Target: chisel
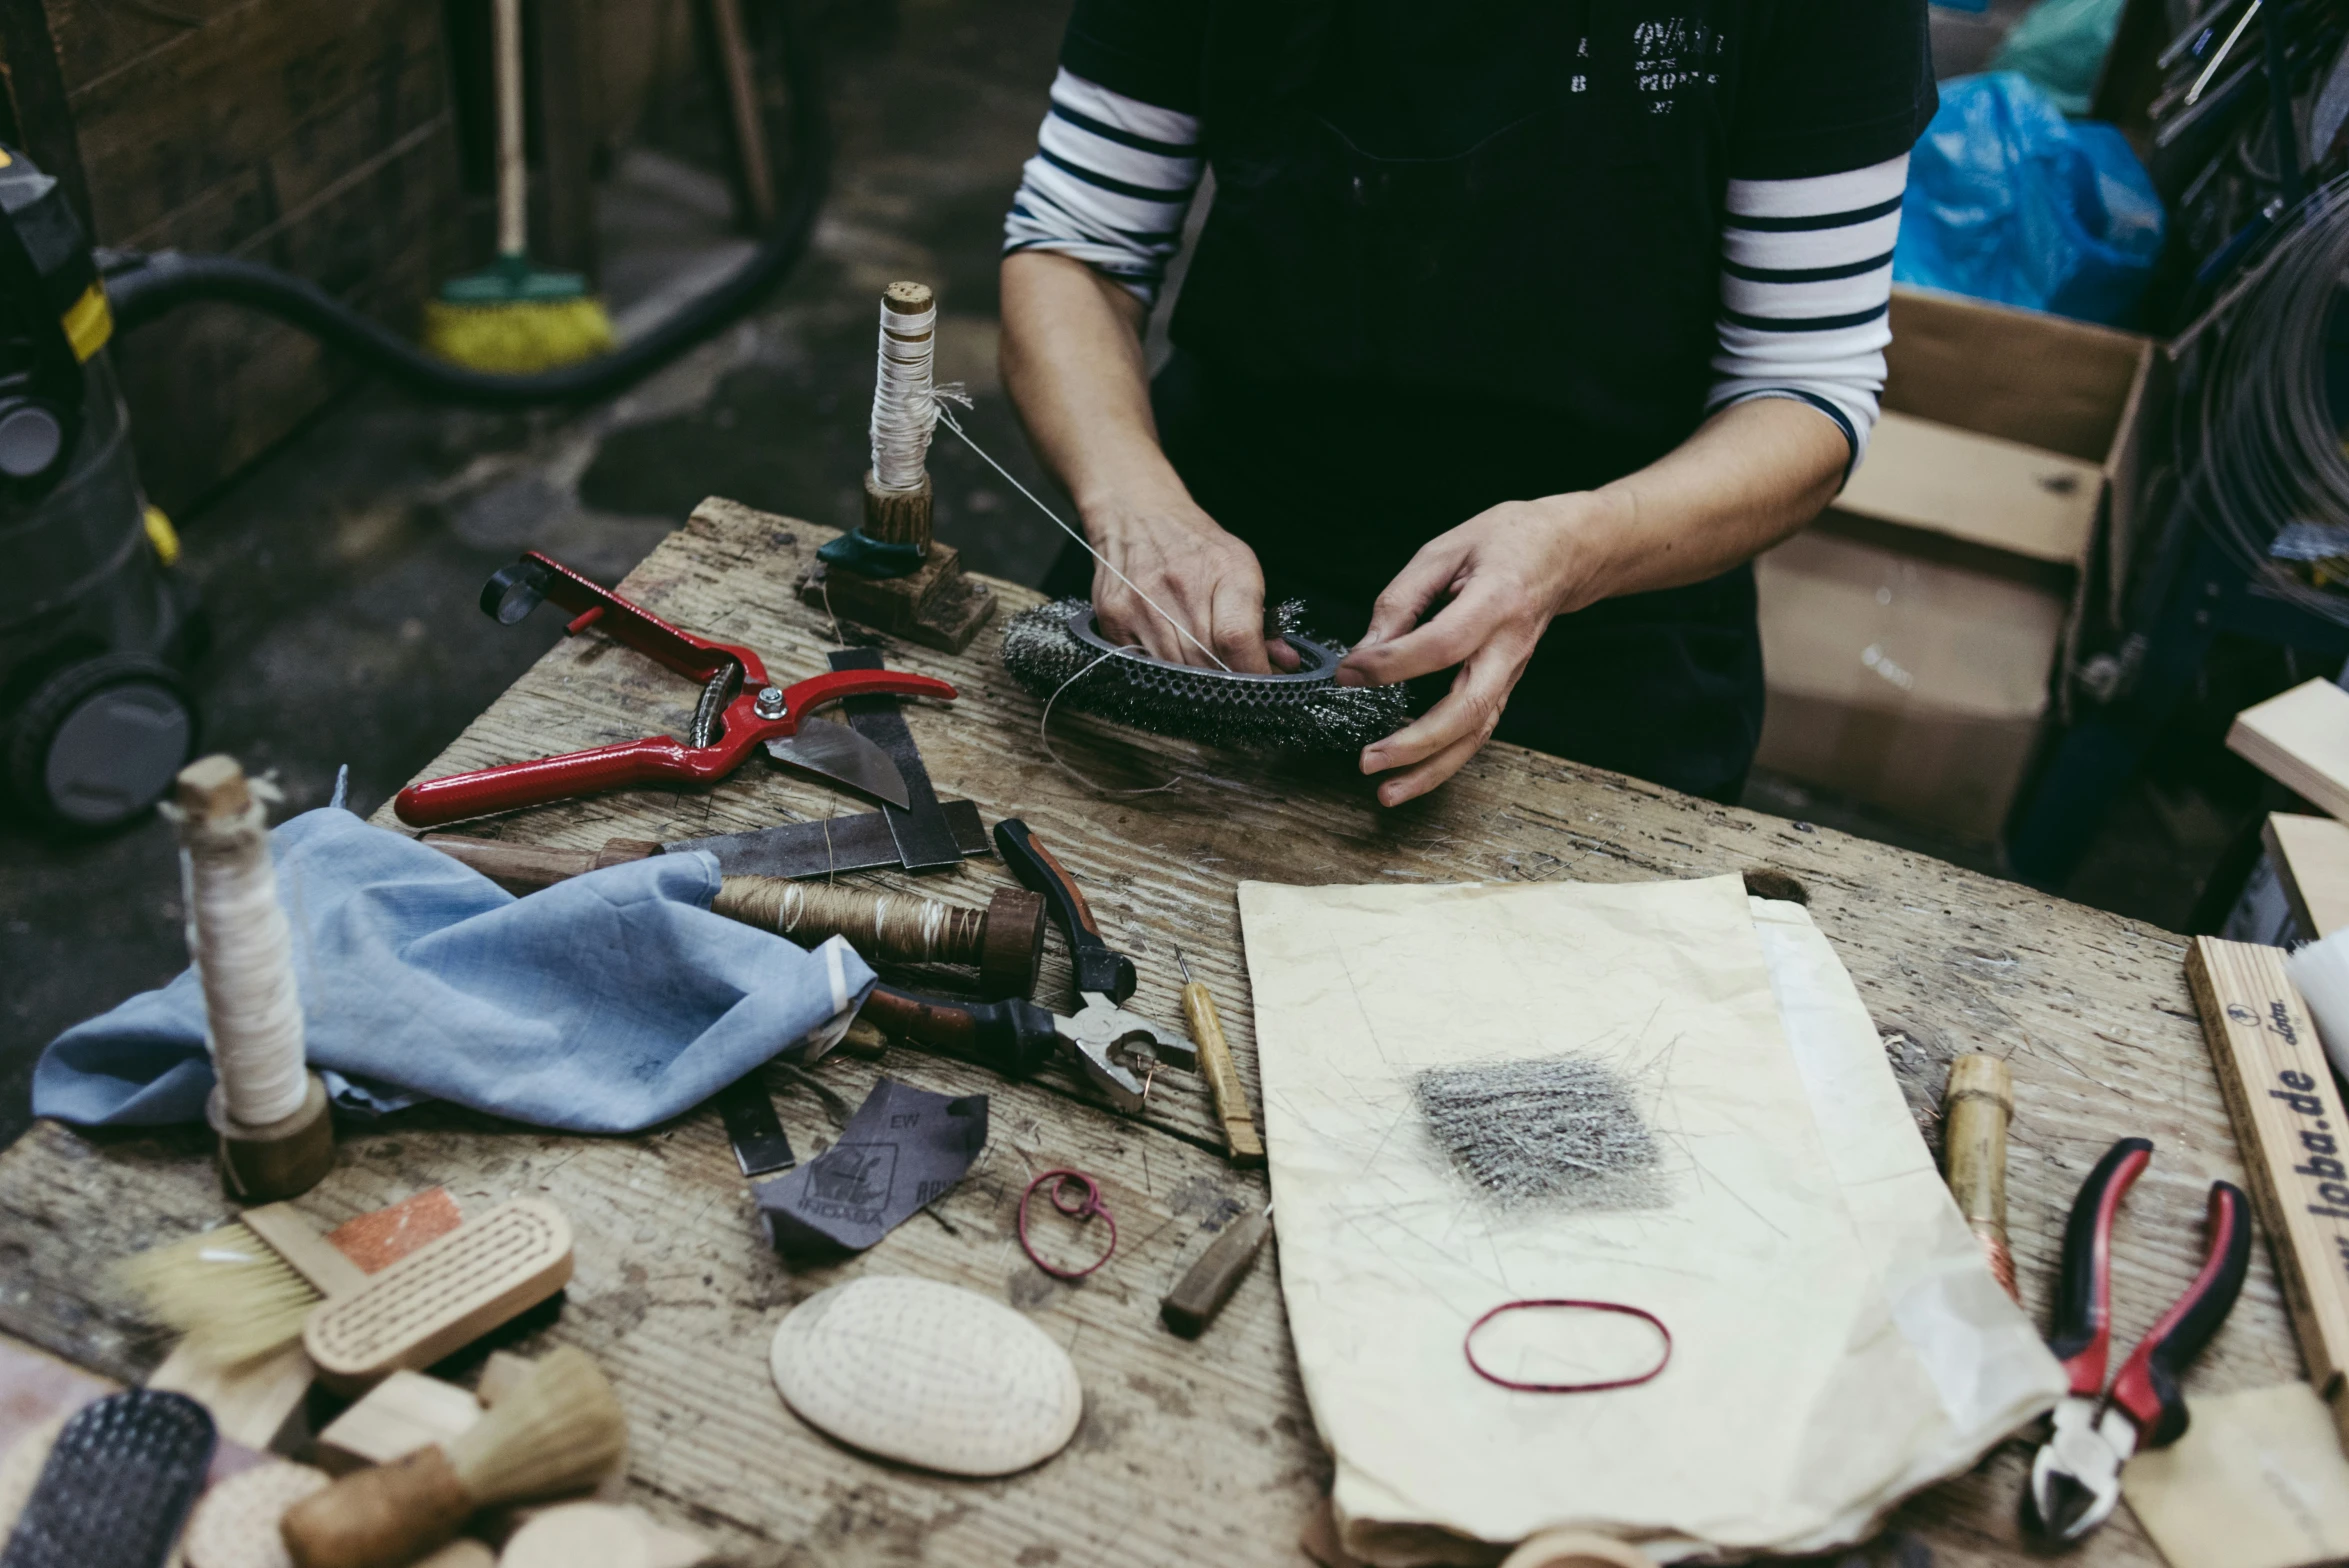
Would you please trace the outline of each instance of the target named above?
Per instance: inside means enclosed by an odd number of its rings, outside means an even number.
[[[1261,1214],[1250,1215],[1230,1225],[1204,1251],[1161,1302],[1161,1318],[1168,1328],[1183,1338],[1196,1338],[1216,1317],[1250,1269],[1271,1232],[1272,1207],[1268,1204]]]

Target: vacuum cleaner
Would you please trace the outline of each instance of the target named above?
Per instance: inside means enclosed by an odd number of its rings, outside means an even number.
[[[127,415],[106,350],[109,339],[198,299],[233,303],[279,316],[412,391],[439,399],[495,408],[598,401],[639,380],[742,314],[781,282],[807,250],[828,177],[831,143],[816,45],[793,0],[776,0],[789,100],[790,159],[771,228],[735,271],[635,340],[598,359],[530,375],[485,374],[439,360],[307,281],[239,258],[94,250],[58,183],[14,147],[0,146],[0,780],[19,811],[56,830],[101,830],[133,820],[160,799],[199,744],[201,725],[186,673],[198,651],[194,597],[169,569],[177,541],[139,488]]]
[[[189,604],[160,557],[173,546],[158,513],[152,527],[129,447],[127,415],[105,350],[113,322],[90,250],[57,182],[12,148],[0,147],[0,750],[11,795],[36,815],[64,828],[102,828],[123,822],[158,800],[199,742],[197,712],[182,672],[189,655]]]

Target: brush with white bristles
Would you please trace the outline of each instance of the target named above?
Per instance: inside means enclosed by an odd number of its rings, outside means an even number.
[[[182,1333],[191,1352],[216,1365],[232,1368],[271,1354],[300,1339],[307,1315],[326,1297],[354,1290],[366,1281],[364,1270],[316,1232],[289,1204],[273,1204],[246,1211],[238,1220],[122,1260],[112,1268],[113,1279],[138,1296],[152,1319]]]
[[[285,1545],[300,1568],[401,1568],[453,1539],[471,1514],[493,1504],[533,1501],[589,1489],[621,1462],[626,1446],[626,1420],[611,1386],[592,1358],[574,1347],[561,1347],[539,1361],[527,1379],[501,1397],[481,1419],[445,1445],[431,1445],[392,1464],[354,1472],[290,1508],[280,1526]]]

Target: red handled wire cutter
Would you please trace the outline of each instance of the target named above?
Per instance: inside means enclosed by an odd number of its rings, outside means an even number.
[[[875,694],[955,699],[956,688],[936,678],[889,670],[832,671],[783,687],[771,683],[760,655],[748,647],[718,643],[683,631],[535,550],[493,576],[482,590],[481,609],[504,624],[513,624],[548,599],[573,614],[570,635],[595,627],[703,686],[687,743],[666,735],[491,768],[411,785],[395,797],[395,812],[404,823],[420,828],[605,790],[652,783],[711,784],[728,775],[758,746],[780,761],[870,793],[904,809],[909,798],[903,776],[885,752],[844,724],[809,718],[817,708],[842,699]]]
[[[2225,1321],[2244,1283],[2250,1257],[2251,1225],[2247,1196],[2232,1183],[2215,1181],[2209,1193],[2207,1258],[2192,1285],[2147,1334],[2106,1389],[2105,1375],[2111,1344],[2110,1272],[2114,1221],[2126,1193],[2150,1163],[2154,1145],[2141,1137],[2117,1141],[2091,1172],[2075,1201],[2065,1232],[2051,1349],[2069,1372],[2071,1390],[2053,1411],[2052,1434],[2035,1456],[2029,1496],[2038,1526],[2056,1541],[2076,1541],[2103,1523],[2119,1500],[2121,1467],[2139,1449],[2166,1446],[2184,1433],[2189,1422],[2178,1378]]]

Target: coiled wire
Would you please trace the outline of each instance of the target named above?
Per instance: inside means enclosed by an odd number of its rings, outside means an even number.
[[[2180,504],[2247,570],[2258,588],[2328,620],[2349,626],[2349,588],[2308,582],[2271,553],[2280,530],[2297,522],[2342,531],[2342,555],[2349,558],[2349,459],[2327,389],[2328,331],[2349,271],[2349,175],[2313,193],[2227,295],[2178,342],[2185,373],[2178,410],[2177,452],[2182,478]]]

